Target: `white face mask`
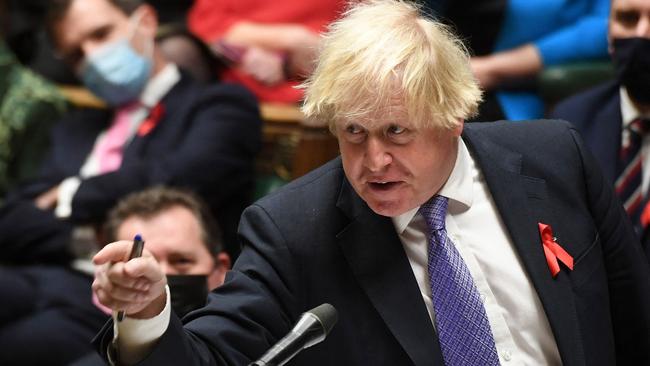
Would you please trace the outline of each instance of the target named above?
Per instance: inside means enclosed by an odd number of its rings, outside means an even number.
[[[122,105],[136,100],[144,88],[151,74],[153,66],[153,38],[148,42],[145,51],[146,56],[141,55],[133,49],[130,42],[141,19],[141,15],[137,14],[130,19],[130,27],[128,36],[120,40],[107,44],[86,57],[79,70],[79,75],[86,87],[109,104],[113,106]]]

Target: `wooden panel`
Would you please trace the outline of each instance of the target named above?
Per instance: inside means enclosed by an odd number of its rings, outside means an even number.
[[[283,178],[288,179],[294,179],[301,176],[323,164],[338,155],[338,144],[336,140],[331,134],[326,126],[319,127],[309,126],[297,105],[261,104],[260,108],[264,124],[264,140],[266,144],[270,143],[274,161],[272,170]],[[260,159],[265,160],[264,152]],[[270,153],[267,149],[266,154]]]

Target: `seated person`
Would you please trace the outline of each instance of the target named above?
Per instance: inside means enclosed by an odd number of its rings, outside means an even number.
[[[104,364],[92,350],[90,341],[108,317],[91,299],[91,288],[92,276],[62,267],[42,266],[28,266],[20,268],[0,267],[0,292],[4,302],[0,310],[0,365],[65,365],[85,355],[84,359],[78,361],[80,365]],[[129,195],[110,211],[105,228],[105,236],[111,240],[132,240],[136,234],[141,234],[145,241],[145,246],[163,266],[175,300],[172,306],[178,316],[182,316],[192,310],[205,305],[208,290],[216,288],[223,283],[225,273],[230,267],[230,259],[223,249],[218,228],[209,211],[194,195],[178,190],[158,187]]]
[[[159,184],[189,188],[206,200],[224,229],[228,249],[235,255],[239,249],[234,238],[239,216],[252,195],[254,160],[260,145],[261,123],[255,98],[240,86],[222,84],[206,87],[198,84],[165,59],[153,40],[157,29],[156,14],[151,6],[136,0],[57,0],[49,2],[49,28],[59,53],[77,73],[87,87],[109,105],[110,109],[79,109],[65,116],[53,131],[51,148],[37,179],[14,190],[0,212],[0,262],[11,263],[40,262],[66,262],[85,253],[80,253],[87,245],[77,245],[71,254],[68,243],[82,243],[92,230],[76,230],[79,226],[101,223],[108,209],[126,194]]]
[[[219,80],[221,72],[225,66],[225,61],[216,54],[200,39],[183,26],[172,24],[161,26],[156,37],[156,41],[162,52],[169,61],[174,63],[181,69],[187,72],[196,80],[205,83],[213,83]]]
[[[38,168],[49,145],[50,132],[57,118],[63,114],[67,107],[64,97],[48,82],[19,64],[0,37],[0,203],[10,189],[16,188],[18,184],[37,175]]]
[[[605,59],[607,55],[606,32],[606,22],[609,6],[609,0],[507,0],[502,8],[503,20],[492,50],[487,54],[478,54],[472,58],[471,66],[482,88],[488,92],[488,97],[494,93],[499,109],[491,110],[492,114],[480,116],[481,120],[491,120],[495,118],[518,120],[543,117],[546,111],[542,100],[536,93],[535,77],[545,67],[576,61]],[[491,1],[494,5],[485,9],[489,10],[505,2],[501,1]],[[474,27],[473,32],[483,32],[483,29]],[[459,12],[458,16],[462,17],[464,12]],[[483,24],[480,20],[473,24]],[[473,38],[471,33],[468,37]]]
[[[255,93],[260,101],[267,102],[296,103],[302,99],[303,93],[294,87],[312,70],[320,40],[319,33],[343,11],[346,2],[342,0],[323,1],[317,0],[286,0],[278,1],[256,0],[197,0],[188,15],[188,25],[190,29],[212,47],[217,52],[227,57],[233,65],[222,74],[222,79],[242,83]]]
[[[49,134],[55,120],[65,112],[67,106],[64,99],[53,86],[21,65],[17,60],[5,42],[7,20],[6,0],[1,0],[0,5],[0,203],[4,198],[7,192],[21,182],[36,175],[38,167],[49,144]]]
[[[617,78],[572,97],[559,104],[553,112],[554,117],[571,121],[580,132],[591,150],[598,160],[606,176],[614,186],[625,209],[635,225],[637,233],[644,237],[644,241],[649,240],[647,227],[650,222],[650,208],[648,204],[650,184],[650,138],[647,133],[650,129],[650,25],[650,3],[641,1],[625,0],[613,0],[609,22],[609,38],[611,55],[617,72]]]

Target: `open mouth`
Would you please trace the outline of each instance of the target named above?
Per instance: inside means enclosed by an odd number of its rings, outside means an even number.
[[[368,182],[369,186],[374,190],[383,191],[388,191],[394,188],[400,184],[400,182]]]

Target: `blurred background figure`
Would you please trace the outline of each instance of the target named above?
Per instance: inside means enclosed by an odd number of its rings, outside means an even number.
[[[6,33],[6,41],[21,63],[36,73],[57,84],[74,84],[79,82],[74,74],[60,59],[56,58],[54,47],[46,32],[45,21],[48,5],[48,0],[6,0],[8,5],[7,14],[11,21]]]
[[[328,24],[340,15],[347,3],[343,0],[285,0],[277,1],[255,0],[196,0],[188,16],[189,28],[229,62],[231,66],[222,75],[223,79],[242,83],[253,91],[262,102],[298,103],[302,98],[302,91],[295,89],[298,81],[311,72],[320,42],[319,33],[323,31]]]
[[[93,93],[102,98],[108,107],[103,109],[81,108],[66,115],[53,130],[51,146],[38,178],[13,190],[0,211],[0,261],[14,264],[40,262],[63,263],[86,256],[94,236],[92,228],[102,222],[108,209],[126,194],[159,184],[189,188],[204,198],[217,215],[232,254],[237,255],[238,247],[235,235],[240,213],[250,202],[253,189],[254,160],[260,145],[261,124],[256,100],[241,86],[218,84],[207,87],[195,82],[166,59],[154,41],[158,25],[155,9],[139,0],[49,0],[48,25],[59,55]]]
[[[56,119],[63,114],[67,107],[65,100],[52,85],[21,64],[7,45],[5,41],[5,37],[9,28],[9,10],[7,1],[1,0],[0,5],[0,204],[6,194],[19,183],[35,176],[39,165],[49,145],[49,133]]]
[[[429,0],[424,3],[433,12],[454,25],[473,53],[472,68],[483,89],[487,91],[484,103],[476,120],[487,121],[507,118],[513,120],[540,118],[546,113],[545,106],[538,94],[537,76],[544,68],[577,61],[606,59],[607,55],[606,29],[609,4],[609,0],[495,0],[467,1]]]
[[[650,209],[648,205],[648,191],[650,186],[650,139],[647,134],[650,130],[650,0],[613,0],[609,22],[609,48],[616,70],[617,78],[575,96],[558,105],[552,117],[568,120],[573,123],[583,136],[587,144],[598,160],[605,174],[614,185],[621,201],[636,227],[637,233],[643,236],[644,240],[649,240],[646,228],[650,222]]]
[[[75,360],[75,365],[101,365],[105,364],[92,349],[90,341],[107,319],[111,309],[100,308],[92,299],[91,290],[92,276],[61,267],[31,266],[19,268],[0,267],[0,294],[5,301],[0,309],[0,364],[29,366],[52,365],[66,365]],[[165,268],[173,298],[172,308],[180,317],[205,304],[208,291],[223,284],[226,271],[230,269],[230,258],[223,250],[218,227],[209,210],[197,197],[188,192],[162,187],[157,187],[129,195],[110,211],[103,234],[109,241],[122,240],[132,240],[136,234],[141,234],[145,240],[145,246]]]

